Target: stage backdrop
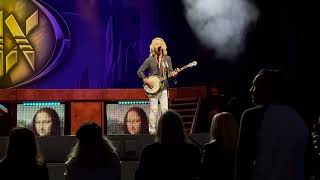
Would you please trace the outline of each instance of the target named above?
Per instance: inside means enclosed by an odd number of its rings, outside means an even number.
[[[256,1],[241,0],[252,3],[257,11],[256,18],[248,28],[246,33],[236,33],[243,42],[239,48],[240,53],[229,60],[225,57],[217,56],[219,48],[210,48],[204,45],[198,38],[195,27],[191,25],[185,14],[190,7],[182,2],[194,2],[183,0],[0,0],[0,88],[13,88],[55,89],[138,88],[142,87],[141,81],[136,74],[138,68],[149,55],[149,44],[154,37],[161,36],[167,42],[169,54],[172,58],[174,67],[180,67],[197,59],[198,66],[186,70],[177,77],[177,84],[171,83],[170,87],[176,87],[196,85],[210,85],[218,87],[220,91],[227,95],[247,97],[252,80],[257,71],[262,68],[280,68],[288,70],[293,79],[298,77],[300,83],[304,83],[304,73],[308,72],[303,64],[312,63],[305,60],[299,47],[304,45],[300,43],[297,28],[302,27],[296,13],[301,7],[284,0]],[[208,2],[208,6],[200,6],[213,13],[213,17],[207,20],[215,21],[219,17],[221,2],[241,2],[236,0],[214,0],[198,2]],[[207,33],[213,37],[229,32],[214,26]],[[232,22],[241,23],[237,21],[232,11],[230,15]],[[230,52],[228,46],[222,46],[223,52]],[[223,27],[225,21],[218,21],[221,25]],[[221,17],[229,19],[229,12],[226,17]]]
[[[191,31],[182,15],[178,17],[167,8],[163,1],[137,0],[43,0],[5,0],[0,2],[0,88],[7,88],[13,87],[24,88],[51,89],[104,88],[127,87],[141,87],[141,82],[136,73],[140,65],[149,56],[149,45],[154,37],[159,36],[163,37],[168,45],[168,50],[173,59],[175,67],[184,65],[194,60],[192,56],[186,59],[187,54],[181,51],[188,51],[188,47],[179,47],[190,39]],[[172,26],[177,23],[180,28]],[[189,70],[190,75],[195,70]],[[190,78],[187,83],[192,84]],[[179,52],[185,56],[179,56]]]

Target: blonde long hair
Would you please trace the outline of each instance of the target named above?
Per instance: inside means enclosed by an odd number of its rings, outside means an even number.
[[[239,128],[237,123],[232,114],[228,112],[222,112],[215,115],[212,120],[210,132],[210,142],[215,141],[217,141],[222,144],[224,150],[231,153],[235,152],[238,140]]]
[[[160,37],[155,37],[152,41],[150,45],[150,53],[149,57],[156,56],[156,50],[155,43],[158,39],[159,40],[162,42],[163,51],[163,55],[166,56],[167,56],[168,52],[167,51],[167,46],[164,40]]]

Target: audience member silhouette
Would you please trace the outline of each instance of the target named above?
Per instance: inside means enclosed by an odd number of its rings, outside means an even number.
[[[26,128],[15,128],[10,131],[9,138],[7,153],[5,157],[1,160],[0,165],[0,172],[1,180],[19,180],[23,179],[38,180],[48,180],[49,178],[48,174],[48,170],[45,164],[41,159],[37,146],[36,140],[34,135],[32,131]]]
[[[103,180],[101,179],[119,180],[121,179],[121,170],[120,161],[117,153],[115,148],[112,144],[107,138],[102,135],[102,128],[95,123],[84,123],[77,131],[76,135],[78,142],[72,150],[66,162],[66,170],[65,175],[66,179],[71,180]]]
[[[304,170],[305,152],[308,139],[308,131],[302,118],[295,110],[287,105],[287,100],[286,96],[288,93],[287,86],[287,82],[284,75],[278,70],[261,70],[254,79],[250,92],[252,93],[253,103],[258,105],[255,107],[244,111],[241,120],[239,141],[238,144],[236,166],[236,178],[239,180],[246,180],[250,179],[255,180],[281,180],[285,179],[296,180],[300,180],[304,179]]]
[[[156,142],[152,144],[145,147],[142,152],[140,159],[139,165],[135,176],[137,180],[153,180],[176,179],[190,180],[197,179],[199,174],[199,170],[201,162],[201,156],[198,148],[194,145],[186,142],[186,138],[185,133],[180,115],[173,111],[169,110],[170,111],[165,112],[160,119],[156,135]]]
[[[234,178],[235,157],[236,153],[236,149],[238,138],[238,134],[239,130],[238,125],[232,114],[227,112],[222,112],[217,114],[213,117],[211,126],[210,131],[210,142],[205,145],[205,150],[203,156],[200,176],[200,180],[218,179],[219,180],[233,180]]]

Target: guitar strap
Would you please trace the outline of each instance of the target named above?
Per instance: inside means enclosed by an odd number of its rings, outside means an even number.
[[[162,73],[163,77],[167,77],[167,69],[164,61],[162,59]]]
[[[167,77],[167,73],[168,63],[165,61],[164,60],[165,57],[160,58],[160,56],[158,60],[157,59],[158,64],[158,68],[160,72],[159,77]]]

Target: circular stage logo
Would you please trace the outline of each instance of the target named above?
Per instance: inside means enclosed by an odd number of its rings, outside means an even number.
[[[41,1],[11,0],[1,0],[0,3],[0,88],[9,88],[18,87],[24,85],[42,77],[48,73],[58,65],[63,60],[62,56],[69,47],[70,41],[70,34],[66,24],[62,17],[52,8],[47,4]]]

